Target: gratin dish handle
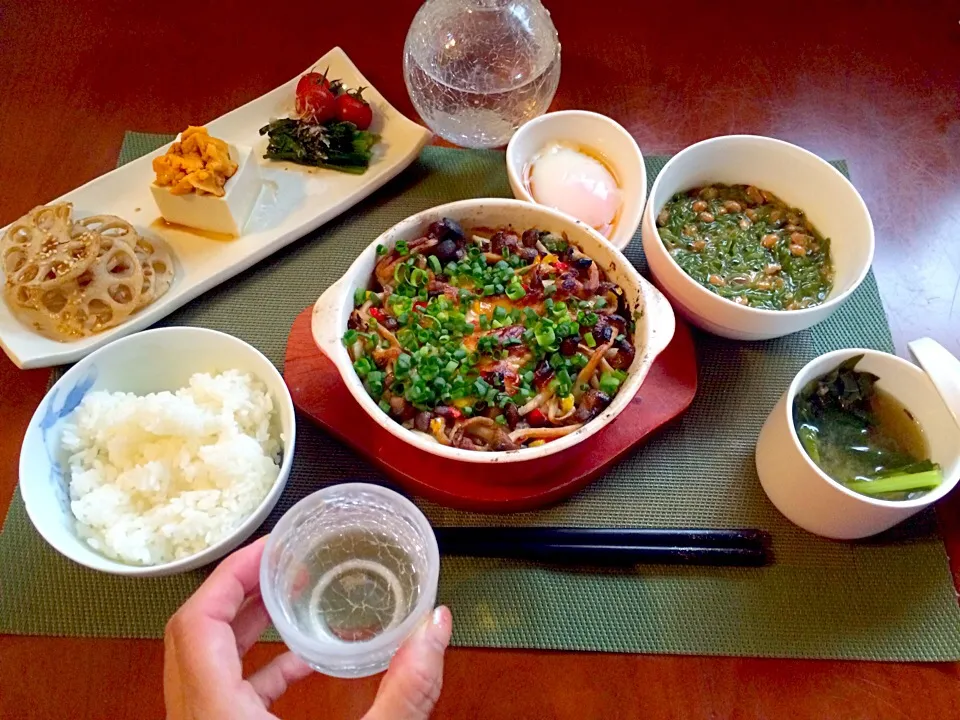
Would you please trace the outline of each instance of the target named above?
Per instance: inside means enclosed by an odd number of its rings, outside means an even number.
[[[328,288],[318,299],[313,308],[311,319],[311,328],[314,342],[332,361],[335,356],[332,351],[340,344],[343,330],[340,321],[343,305],[345,301],[344,289],[348,283],[345,276]]]
[[[673,309],[666,297],[652,284],[641,278],[643,285],[643,292],[647,325],[652,328],[647,351],[652,359],[664,351],[672,340],[676,329],[676,321]]]

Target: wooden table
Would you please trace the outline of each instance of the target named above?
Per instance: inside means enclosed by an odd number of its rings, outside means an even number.
[[[877,231],[875,270],[900,355],[910,339],[929,334],[960,355],[960,24],[955,1],[859,3],[813,0],[803,3],[638,3],[631,0],[547,0],[563,44],[563,71],[554,107],[599,110],[623,123],[647,153],[669,153],[708,136],[737,132],[773,135],[802,145],[826,158],[847,158],[854,181],[870,207]],[[417,0],[356,3],[258,2],[133,3],[122,0],[37,1],[0,4],[0,225],[114,167],[125,129],[168,133],[217,116],[284,82],[334,45],[342,46],[374,84],[402,111],[415,117],[402,80],[401,49]],[[537,718],[937,718],[960,717],[960,665],[829,662],[456,649],[450,652],[445,688],[436,717]],[[0,716],[39,718],[159,717],[162,713],[160,641],[0,637]],[[4,511],[16,481],[16,464],[23,431],[46,386],[46,371],[20,372],[3,357],[0,361],[0,510]],[[315,676],[292,689],[274,708],[283,717],[357,718],[373,699],[377,680],[346,682]],[[953,557],[960,557],[957,500],[940,512]],[[258,664],[282,649],[268,644],[250,653]]]

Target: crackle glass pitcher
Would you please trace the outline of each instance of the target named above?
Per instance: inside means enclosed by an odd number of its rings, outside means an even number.
[[[426,124],[437,134],[456,145],[475,148],[497,147],[505,144],[520,125],[546,111],[556,91],[560,73],[560,43],[549,13],[539,0],[427,0],[416,14],[405,41],[404,52],[404,77],[413,104]]]

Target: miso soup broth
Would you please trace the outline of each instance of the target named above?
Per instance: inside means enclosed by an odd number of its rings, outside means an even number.
[[[845,480],[870,477],[892,467],[920,462],[928,457],[927,444],[921,428],[906,408],[887,392],[876,388],[868,403],[869,410],[876,417],[876,424],[868,427],[837,421],[829,417],[820,422],[809,422],[804,425],[814,428],[821,439],[818,465],[834,479]]]
[[[892,395],[878,386],[870,402],[870,408],[876,417],[878,425],[881,431],[879,440],[889,439],[892,444],[908,455],[919,461],[929,458],[929,446],[923,429],[910,411]]]
[[[809,383],[794,400],[794,419],[798,437],[808,455],[831,478],[858,493],[884,500],[905,500],[923,496],[942,482],[940,467],[929,460],[929,448],[922,428],[907,408],[889,393],[876,386],[878,378],[870,373],[855,370],[859,356],[846,361],[833,371]]]

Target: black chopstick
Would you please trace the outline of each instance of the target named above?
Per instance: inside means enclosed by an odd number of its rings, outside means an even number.
[[[510,528],[488,527],[443,527],[435,529],[441,554],[522,559],[551,563],[585,565],[630,565],[644,563],[705,565],[761,566],[770,563],[769,534],[753,529],[722,530],[700,529],[648,529],[528,527]]]

